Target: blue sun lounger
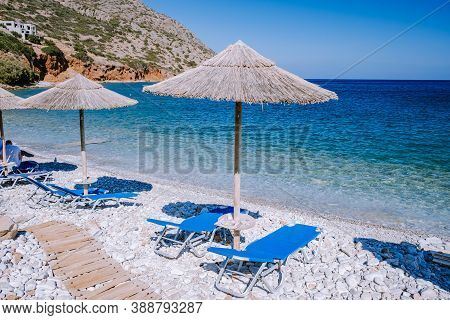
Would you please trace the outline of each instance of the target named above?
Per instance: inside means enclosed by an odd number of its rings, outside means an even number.
[[[214,238],[217,228],[216,223],[222,215],[221,213],[206,212],[197,216],[189,218],[180,223],[176,223],[153,219],[149,219],[146,221],[163,227],[156,241],[154,252],[169,259],[177,259],[184,249],[189,249],[195,256],[200,257],[204,256],[207,252],[201,253],[195,248],[202,243],[207,242],[211,244]],[[172,247],[174,246],[179,248],[171,253],[165,252],[162,248]],[[176,234],[171,237],[167,233],[176,229]]]
[[[39,179],[45,182],[46,181],[48,180],[52,173],[47,171],[33,171],[35,172],[25,173],[12,173],[5,176],[3,175],[0,176],[0,189],[4,187],[2,186],[7,183],[12,183],[10,187],[14,188],[18,182],[23,181],[29,181],[25,178],[30,178]]]
[[[119,206],[121,206],[121,201],[125,199],[130,200],[134,200],[139,194],[130,192],[116,193],[107,193],[93,194],[83,195],[83,192],[79,190],[73,190],[62,187],[55,185],[50,185],[55,189],[62,192],[75,198],[72,203],[72,207],[75,207],[81,204],[81,205],[90,206],[94,211],[99,205],[104,205],[108,202],[113,201]]]
[[[233,296],[242,298],[249,294],[257,282],[261,281],[266,288],[270,293],[274,293],[282,285],[284,278],[284,274],[282,269],[291,255],[297,252],[311,241],[317,238],[320,233],[316,227],[298,224],[295,225],[285,226],[262,238],[251,243],[243,250],[237,250],[226,248],[211,247],[207,251],[226,257],[220,270],[215,284],[217,289]],[[221,284],[221,280],[225,274],[226,277],[234,275],[233,279],[241,282],[245,284],[244,290],[232,290]],[[277,285],[274,287],[270,284],[266,277],[275,271],[278,271],[278,278]],[[259,265],[255,273],[253,268],[248,268],[247,272],[241,272],[242,267],[245,262]],[[238,264],[234,263],[229,266],[229,262],[233,260],[238,261]],[[247,282],[241,278],[248,279]]]
[[[32,178],[25,174],[22,174],[23,178],[37,187],[35,191],[28,197],[27,201],[32,201],[36,205],[43,205],[43,203],[54,204],[52,203],[65,204],[71,204],[82,194],[83,190],[69,190],[78,195],[77,197],[70,195],[65,191],[58,190],[54,184],[46,184],[43,182],[38,181]],[[94,188],[89,189],[89,194],[96,194],[106,192],[105,190]],[[62,188],[68,190],[68,189]]]

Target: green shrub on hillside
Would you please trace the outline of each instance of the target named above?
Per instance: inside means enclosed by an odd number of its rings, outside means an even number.
[[[57,47],[53,41],[47,40],[46,39],[45,44],[46,46],[42,48],[42,51],[48,55],[51,56],[58,58],[64,58],[64,53]]]
[[[78,59],[87,64],[91,64],[93,61],[94,60],[90,57],[86,51],[77,51],[73,56],[77,59]]]
[[[75,51],[74,57],[78,59],[87,64],[89,64],[93,62],[93,60],[88,54],[85,48],[82,43],[77,42],[76,44],[75,42],[74,48],[76,52]]]
[[[27,35],[26,38],[28,41],[34,44],[41,44],[42,40],[42,38],[38,36],[30,34],[31,35]]]
[[[146,59],[151,62],[154,63],[158,63],[160,60],[157,52],[153,50],[148,50],[147,53]]]
[[[0,59],[0,83],[1,83],[13,86],[22,86],[31,84],[37,80],[37,76],[30,69],[15,61]]]
[[[145,62],[140,59],[130,58],[132,57],[127,56],[121,60],[122,63],[128,66],[133,69],[138,70],[144,70],[148,68],[148,63]]]
[[[190,68],[196,67],[197,65],[198,64],[194,61],[185,60],[185,64]]]
[[[24,43],[20,40],[11,35],[4,32],[0,32],[0,51],[9,52],[19,55],[24,55],[31,64],[34,57],[35,57],[35,53],[31,46]]]
[[[15,31],[11,31],[11,33],[15,38],[20,39],[22,38],[21,34],[19,34],[19,33]]]

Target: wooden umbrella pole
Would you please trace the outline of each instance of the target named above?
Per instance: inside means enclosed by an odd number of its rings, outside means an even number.
[[[235,130],[234,153],[234,191],[233,206],[234,204],[233,218],[235,221],[239,221],[240,209],[240,158],[241,140],[242,118],[242,102],[236,102],[235,107]],[[240,249],[240,234],[239,230],[235,230],[233,236],[233,247],[236,249]]]
[[[84,191],[84,195],[87,195],[89,187],[87,183],[87,159],[85,141],[85,135],[84,114],[84,110],[79,110],[80,126],[80,136],[81,148],[82,170],[82,180]]]
[[[2,143],[2,156],[3,168],[2,173],[6,176],[8,173],[7,161],[6,156],[6,144],[4,131],[3,122],[3,117],[1,109],[0,112],[0,132]]]

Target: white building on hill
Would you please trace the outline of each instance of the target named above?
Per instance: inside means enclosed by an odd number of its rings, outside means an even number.
[[[0,21],[0,26],[1,26],[11,32],[16,32],[21,35],[23,39],[25,39],[26,35],[35,35],[37,34],[37,30],[35,25],[34,24],[19,22],[21,21]]]

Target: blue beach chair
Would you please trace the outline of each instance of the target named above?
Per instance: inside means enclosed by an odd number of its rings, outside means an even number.
[[[62,187],[56,185],[52,185],[52,187],[59,191],[71,196],[75,199],[72,203],[72,207],[75,207],[81,204],[82,205],[92,207],[92,210],[94,210],[99,206],[105,205],[109,202],[115,202],[117,206],[122,206],[122,200],[133,200],[139,195],[136,193],[127,192],[119,193],[106,193],[92,194],[84,195],[82,190],[73,190]]]
[[[29,182],[26,178],[32,178],[38,180],[38,179],[45,182],[49,179],[52,173],[47,171],[33,171],[35,172],[25,173],[11,173],[5,176],[3,175],[0,176],[0,189],[4,188],[4,185],[11,183],[11,187],[14,188],[18,182],[24,181]]]
[[[154,252],[169,259],[177,259],[185,248],[189,249],[195,256],[200,257],[204,256],[207,252],[201,253],[195,248],[206,241],[209,247],[213,240],[217,229],[215,224],[222,215],[221,213],[206,212],[194,217],[189,218],[180,223],[176,223],[153,219],[146,220],[149,222],[163,227],[156,241]],[[174,252],[169,253],[161,249],[168,247],[179,247]],[[176,234],[171,237],[168,234],[169,231],[173,231],[176,230]]]
[[[69,194],[71,193],[76,194],[79,196],[83,195],[84,193],[84,189],[71,189],[59,186],[55,184],[48,184],[48,186],[52,187],[58,190],[61,190],[61,192],[65,192]],[[110,191],[100,188],[89,188],[88,190],[88,194],[91,195],[108,194],[109,192]]]
[[[317,238],[320,233],[316,227],[298,224],[295,225],[285,226],[262,238],[251,243],[243,250],[237,250],[226,248],[210,247],[207,251],[226,257],[220,270],[215,285],[217,289],[233,296],[242,298],[249,294],[258,281],[261,281],[270,293],[274,293],[282,285],[284,278],[283,267],[286,263],[289,257],[304,247],[311,241]],[[245,284],[244,290],[233,290],[220,283],[224,275],[227,276],[235,276],[232,278]],[[278,274],[277,286],[273,287],[266,278],[276,270]],[[244,263],[249,263],[260,267],[258,268],[247,268],[246,272],[241,272]],[[233,260],[239,263],[228,264]]]
[[[66,191],[62,191],[57,189],[55,184],[47,184],[33,179],[26,174],[22,174],[22,177],[37,187],[33,193],[28,197],[27,201],[32,201],[34,205],[53,204],[55,203],[60,204],[71,204],[77,200],[78,196],[82,194],[83,190],[70,190],[79,195],[76,197],[71,195]],[[89,189],[89,193],[95,194],[104,190],[94,189]],[[68,190],[68,189],[62,188]]]

